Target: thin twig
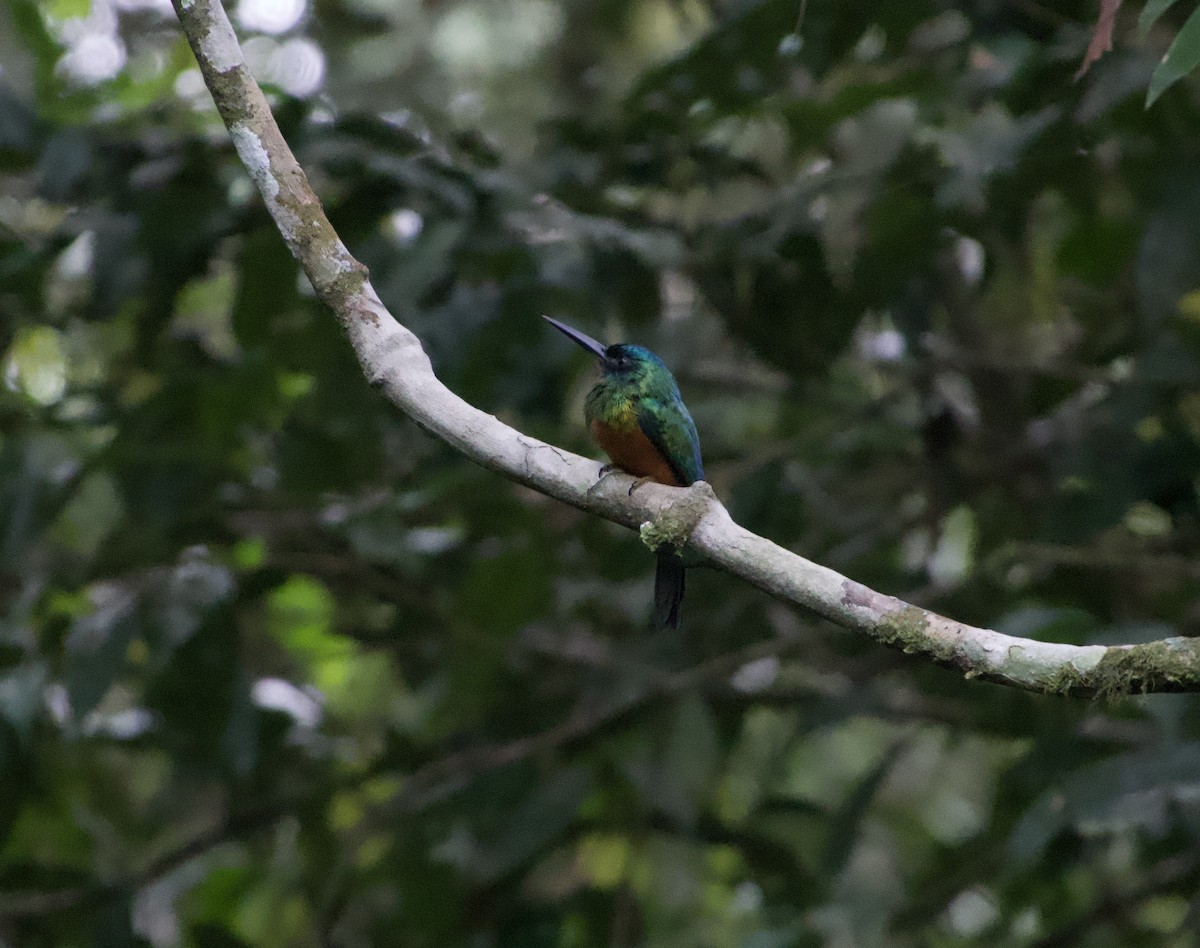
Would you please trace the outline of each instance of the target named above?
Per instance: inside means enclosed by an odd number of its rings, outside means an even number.
[[[96,881],[83,885],[46,891],[12,892],[0,899],[0,921],[12,921],[70,911],[95,905],[117,893],[138,890],[154,882],[177,867],[226,842],[273,824],[294,809],[294,802],[264,807],[233,816],[146,863],[141,869],[109,881]]]
[[[385,807],[389,810],[409,813],[421,810],[462,789],[479,777],[498,769],[541,755],[575,746],[608,730],[636,712],[656,703],[729,676],[744,665],[762,657],[782,654],[799,644],[799,640],[772,638],[735,650],[681,671],[663,675],[632,695],[613,699],[598,706],[582,709],[558,724],[540,732],[505,742],[472,747],[424,765],[411,774],[399,794]]]

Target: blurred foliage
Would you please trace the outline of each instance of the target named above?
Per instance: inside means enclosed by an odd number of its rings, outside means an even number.
[[[383,403],[283,249],[218,123],[169,10],[154,0],[7,0],[0,25],[0,812],[0,944],[26,948],[102,945],[709,946],[1195,946],[1200,908],[1200,706],[1188,695],[1080,704],[983,685],[857,640],[710,570],[693,573],[681,635],[648,631],[652,559],[635,537],[476,469]],[[1050,641],[1115,643],[1200,633],[1200,86],[1186,76],[1143,109],[1152,72],[1193,11],[1156,2],[1143,40],[1122,10],[1116,47],[1073,84],[1096,16],[1091,2],[810,3],[798,36],[796,1],[321,0],[313,6],[243,0],[234,16],[294,149],[390,308],[420,335],[444,381],[473,403],[544,439],[588,451],[579,417],[591,367],[537,318],[549,312],[602,337],[651,344],[676,371],[700,429],[710,480],[742,524],[855,578],[968,621]]]

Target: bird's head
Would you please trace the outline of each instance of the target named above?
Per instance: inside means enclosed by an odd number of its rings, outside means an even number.
[[[664,372],[670,377],[665,365],[657,355],[642,346],[621,343],[606,346],[582,332],[544,315],[546,321],[596,357],[606,378],[634,381]]]

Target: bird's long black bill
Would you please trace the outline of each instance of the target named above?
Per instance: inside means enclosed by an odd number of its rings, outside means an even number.
[[[542,315],[545,320],[579,345],[599,358],[604,358],[606,347],[588,335],[550,317]]]

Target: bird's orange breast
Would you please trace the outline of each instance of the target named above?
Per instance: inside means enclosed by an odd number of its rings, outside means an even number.
[[[592,420],[590,427],[593,438],[606,453],[614,465],[637,477],[644,477],[669,486],[683,486],[662,454],[636,424],[628,429],[615,428],[597,420]]]

